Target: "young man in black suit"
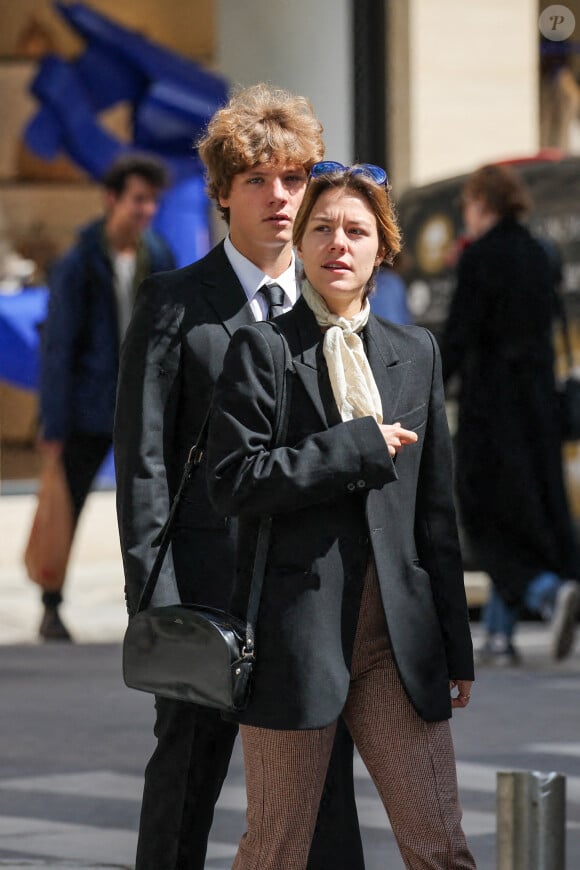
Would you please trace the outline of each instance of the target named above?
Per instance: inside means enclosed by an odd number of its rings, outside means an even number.
[[[228,237],[200,261],[183,269],[151,277],[142,285],[122,353],[115,428],[115,452],[118,488],[118,514],[129,614],[133,615],[157,550],[150,545],[165,521],[189,450],[201,428],[231,335],[237,328],[290,309],[298,296],[292,238],[293,223],[306,187],[309,169],[323,154],[322,129],[306,99],[261,84],[241,91],[212,118],[198,151],[207,168],[208,190],[228,225]],[[146,770],[136,870],[202,870],[215,805],[227,772],[237,728],[209,709],[157,697],[156,748]],[[209,503],[204,468],[195,476],[180,505],[171,548],[153,598],[156,605],[189,600],[227,609],[234,577],[235,521],[217,514]],[[327,870],[331,867],[363,868],[363,859],[352,782],[352,744],[345,728],[337,741],[309,862],[309,870]]]

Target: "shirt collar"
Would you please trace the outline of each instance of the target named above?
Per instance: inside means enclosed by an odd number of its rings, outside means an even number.
[[[282,287],[289,304],[293,306],[298,298],[299,292],[296,279],[296,264],[295,255],[293,250],[290,266],[283,273],[274,279],[265,273],[235,248],[228,234],[224,241],[224,251],[234,271],[240,282],[249,302],[253,300],[264,284],[275,283]]]

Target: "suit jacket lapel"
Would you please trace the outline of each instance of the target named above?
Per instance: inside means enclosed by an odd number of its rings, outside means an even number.
[[[323,355],[320,328],[302,296],[297,302],[293,310],[293,318],[297,336],[297,340],[293,350],[295,370],[312,402],[315,406],[324,424],[328,427],[341,421],[331,387],[325,360]],[[388,335],[388,330],[371,314],[365,330],[368,358],[381,397],[383,408],[383,416],[386,422],[394,422],[407,377],[411,370],[412,360],[401,361]]]
[[[411,360],[400,361],[397,353],[388,336],[388,330],[371,314],[365,330],[369,363],[371,367],[383,403],[383,418],[386,423],[391,423],[395,421],[398,408],[404,385],[411,368]]]
[[[251,324],[255,322],[247,297],[225,253],[223,242],[210,253],[206,259],[205,273],[202,279],[202,289],[206,299],[231,337],[238,327]]]
[[[325,426],[329,427],[339,420],[337,407],[333,397],[322,349],[321,333],[320,328],[304,299],[300,297],[296,303],[292,312],[296,335],[296,341],[292,347],[295,371]]]

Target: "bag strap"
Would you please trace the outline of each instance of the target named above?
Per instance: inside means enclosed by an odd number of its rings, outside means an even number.
[[[136,613],[140,612],[148,607],[151,601],[171,539],[171,535],[178,507],[181,501],[186,486],[201,463],[204,453],[208,433],[211,405],[207,411],[198,436],[188,455],[178,489],[173,500],[167,520],[151,544],[152,547],[160,546],[139,600]]]

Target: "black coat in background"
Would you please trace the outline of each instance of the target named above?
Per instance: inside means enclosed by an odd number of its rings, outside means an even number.
[[[552,571],[561,576],[576,575],[575,550],[562,473],[560,424],[555,390],[552,326],[555,294],[553,269],[543,247],[524,226],[514,220],[504,219],[466,249],[459,264],[457,287],[441,344],[445,380],[458,373],[461,380],[456,455],[457,488],[463,524],[480,567],[488,573],[507,603],[519,603],[528,582],[541,571]]]

